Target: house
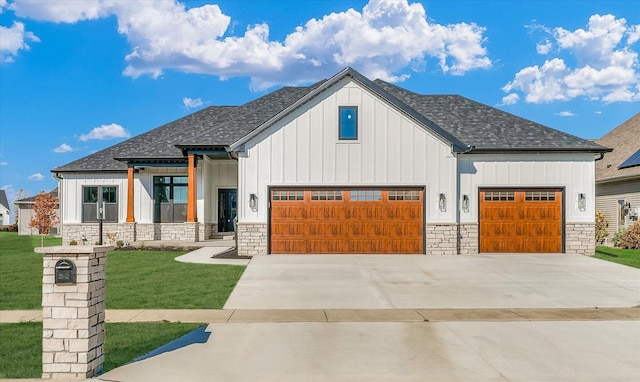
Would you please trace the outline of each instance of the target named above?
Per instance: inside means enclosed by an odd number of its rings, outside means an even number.
[[[594,250],[595,160],[609,149],[457,95],[421,95],[380,80],[371,81],[350,67],[331,77],[307,87],[284,87],[241,106],[212,106],[75,161],[51,170],[59,180],[63,243],[86,237],[90,243],[98,238],[98,217],[103,218],[103,229],[124,241],[157,240],[204,241],[233,229],[236,216],[239,255],[290,253],[369,253],[470,254],[492,252],[557,252],[593,254]]]
[[[614,149],[612,153],[606,155],[603,160],[596,161],[596,210],[604,212],[609,225],[607,230],[609,234],[607,243],[610,244],[614,234],[622,227],[626,227],[638,220],[638,216],[640,208],[640,112],[595,142]]]
[[[9,225],[10,223],[10,210],[8,201],[5,190],[0,190],[0,226]]]
[[[36,196],[33,196],[13,201],[16,212],[18,227],[18,235],[35,235],[39,234],[39,230],[36,228],[28,226],[34,216],[33,206],[35,203]],[[60,228],[58,223],[58,226],[51,228],[50,235],[58,236]],[[58,188],[56,188],[49,192],[58,200]],[[56,211],[57,216],[60,216],[59,207]]]

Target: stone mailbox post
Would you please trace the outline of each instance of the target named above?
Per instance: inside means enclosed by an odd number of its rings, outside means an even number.
[[[103,349],[105,330],[105,276],[106,252],[114,247],[108,246],[58,246],[37,248],[35,252],[44,254],[43,265],[43,295],[42,299],[43,311],[43,378],[85,379],[96,376],[101,372],[104,358]]]

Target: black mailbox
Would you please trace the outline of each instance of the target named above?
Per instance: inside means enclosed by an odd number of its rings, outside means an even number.
[[[76,284],[76,269],[75,264],[70,260],[66,259],[62,259],[57,261],[55,267],[55,285],[71,285]]]

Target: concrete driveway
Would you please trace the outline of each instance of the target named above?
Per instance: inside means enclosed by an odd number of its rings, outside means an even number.
[[[300,255],[257,256],[253,259],[225,305],[224,309],[325,309],[454,308],[573,308],[596,307],[631,307],[640,305],[640,270],[580,255],[551,254],[541,255],[499,255],[454,256],[356,255],[343,256],[327,255],[304,256]]]
[[[210,324],[208,337],[150,358],[121,367],[102,375],[100,379],[106,381],[466,381],[629,381],[640,379],[640,309],[623,309],[625,316],[601,316],[598,320],[561,314],[574,308],[599,307],[626,308],[640,304],[640,270],[581,256],[565,255],[483,255],[447,257],[415,256],[266,256],[253,258],[224,309],[236,309],[227,323]],[[555,308],[529,310],[533,315],[523,319],[522,314],[486,314],[487,319],[465,319],[463,313],[478,312],[486,308],[512,308]],[[438,308],[469,308],[434,322],[398,308],[433,309],[437,314]],[[305,317],[305,311],[311,319],[286,319],[287,313]],[[617,310],[590,309],[592,313]],[[374,316],[379,320],[367,319],[367,311]]]

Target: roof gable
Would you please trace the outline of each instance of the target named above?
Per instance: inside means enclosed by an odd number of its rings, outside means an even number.
[[[422,126],[435,135],[440,137],[451,144],[455,151],[462,152],[468,150],[468,145],[425,117],[408,106],[374,82],[368,79],[353,69],[354,68],[347,67],[328,80],[322,82],[311,91],[278,113],[230,146],[230,150],[236,150],[244,144],[282,119],[295,111],[345,78],[349,77],[381,98],[404,114],[415,120]]]

